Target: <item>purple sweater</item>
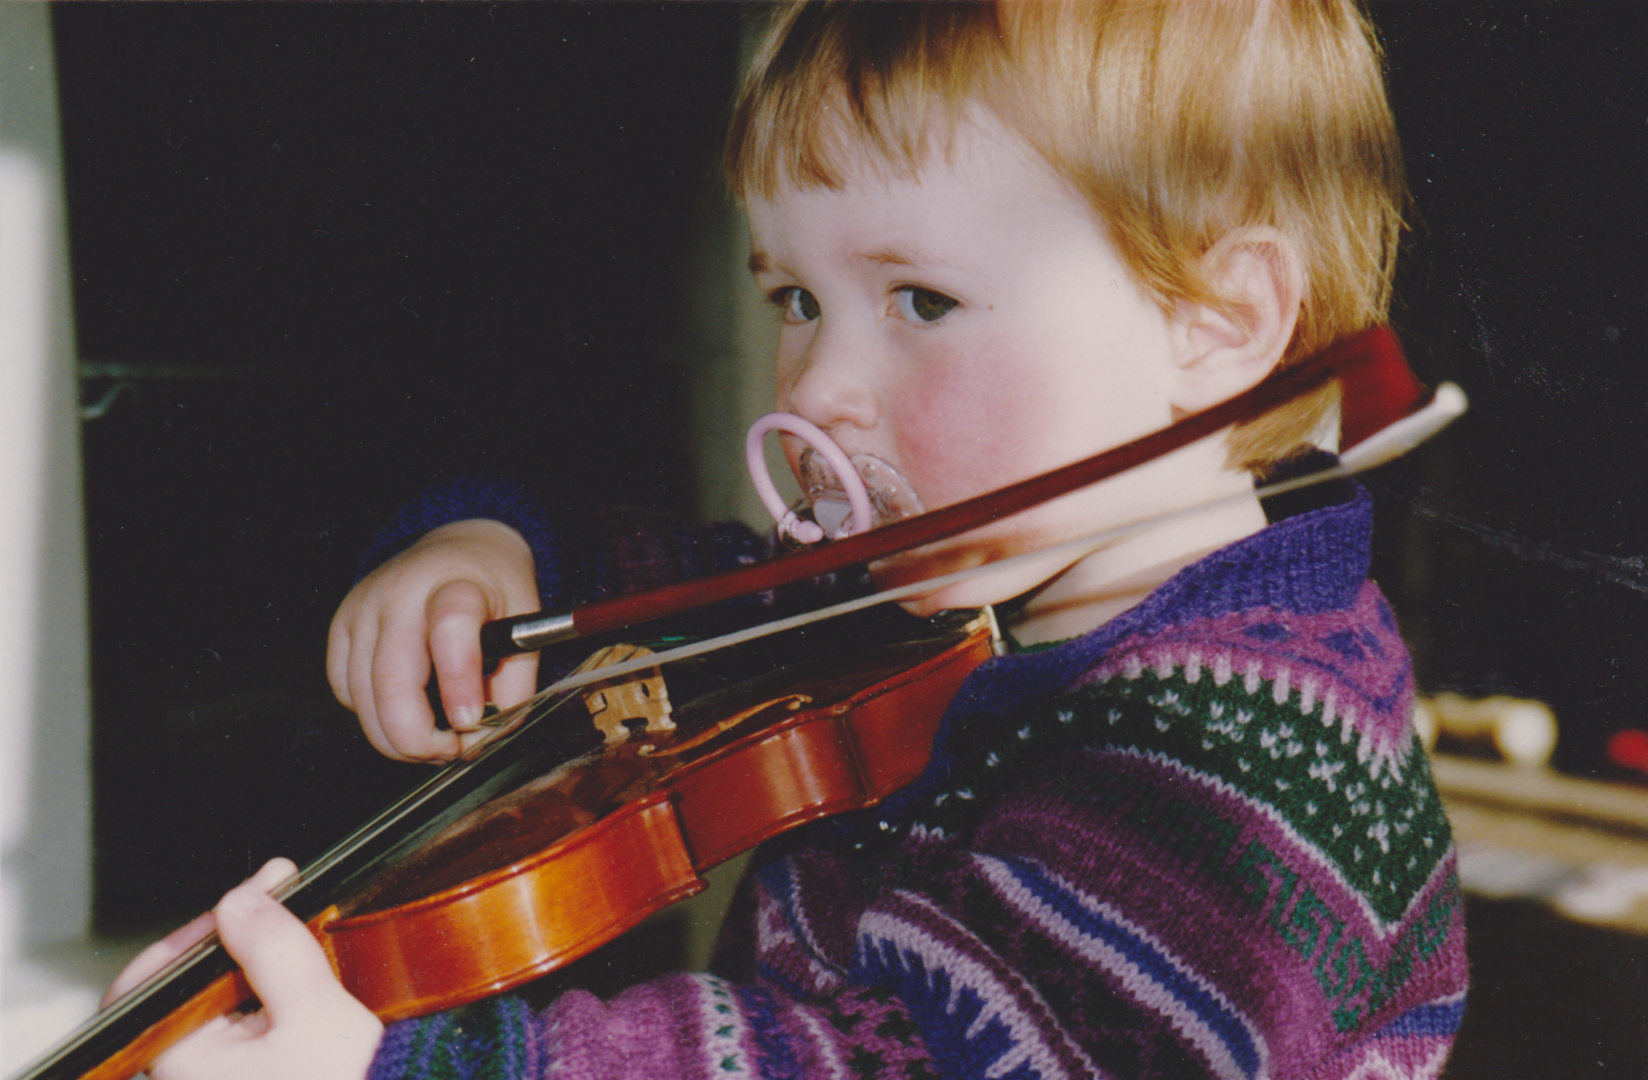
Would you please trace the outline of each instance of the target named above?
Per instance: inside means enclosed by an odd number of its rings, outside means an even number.
[[[1412,671],[1389,609],[1367,577],[1369,502],[1360,491],[1347,503],[1294,516],[1191,566],[1107,626],[1052,649],[989,661],[970,678],[944,717],[926,773],[879,808],[805,828],[759,852],[723,929],[714,975],[679,975],[635,987],[606,1003],[574,991],[538,1015],[510,996],[388,1028],[371,1077],[770,1078],[1346,1077],[1435,1077],[1462,1016],[1466,974],[1462,909],[1449,830],[1411,721]],[[749,557],[732,533],[632,550]],[[503,516],[541,546],[555,532],[518,507]],[[558,548],[543,547],[539,572],[567,573]],[[408,529],[437,525],[412,512]],[[454,513],[472,515],[468,494]]]

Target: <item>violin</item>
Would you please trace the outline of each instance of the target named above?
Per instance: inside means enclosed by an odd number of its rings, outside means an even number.
[[[343,985],[386,1022],[452,1008],[513,988],[591,952],[664,907],[703,891],[701,873],[777,834],[825,816],[873,806],[921,773],[940,718],[964,678],[993,652],[993,622],[976,614],[951,614],[925,621],[885,607],[809,633],[805,655],[771,637],[735,652],[697,657],[672,666],[667,690],[659,674],[607,680],[590,664],[591,685],[501,713],[501,732],[420,786],[276,891],[319,939]],[[89,1030],[19,1076],[124,1080],[205,1021],[243,1006],[253,994],[219,946],[202,945],[96,1016]],[[616,646],[593,658],[629,657],[634,646]]]
[[[516,987],[591,952],[664,907],[703,890],[702,871],[783,832],[834,814],[872,808],[923,772],[941,716],[966,677],[995,652],[997,637],[988,611],[917,619],[885,604],[926,582],[735,635],[739,647],[711,654],[709,642],[654,653],[628,644],[602,649],[572,676],[496,718],[498,729],[274,891],[319,939],[345,987],[386,1022],[452,1008]],[[483,647],[493,657],[616,630],[836,570],[954,535],[1142,463],[1317,388],[1330,379],[1375,373],[1389,388],[1374,396],[1405,411],[1421,393],[1388,330],[1357,335],[1233,399],[1145,438],[992,494],[727,574],[549,616],[539,614],[487,624]],[[251,989],[213,935],[102,1011],[13,1080],[125,1080],[199,1026],[252,1000]],[[1456,415],[1463,405],[1439,391],[1428,421],[1328,476],[1379,463]],[[829,626],[796,630],[805,648],[767,634],[850,608]]]

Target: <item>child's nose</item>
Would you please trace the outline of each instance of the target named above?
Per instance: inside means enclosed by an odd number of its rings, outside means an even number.
[[[821,326],[803,356],[799,374],[791,386],[785,407],[827,431],[846,424],[865,430],[875,426],[878,412],[872,377],[874,362],[865,342],[851,340],[848,335]]]

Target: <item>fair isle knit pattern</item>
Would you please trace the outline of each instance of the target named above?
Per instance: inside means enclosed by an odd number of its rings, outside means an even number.
[[[1410,665],[1384,601],[1366,579],[1369,507],[1359,492],[1342,504],[1290,518],[1187,569],[1126,615],[1059,648],[989,661],[969,680],[944,717],[927,772],[880,807],[822,822],[774,842],[758,860],[723,931],[716,977],[678,976],[634,988],[607,1003],[570,993],[533,1020],[510,998],[390,1027],[372,1078],[496,1076],[1049,1080],[1067,1077],[1393,1078],[1438,1076],[1462,1014],[1465,983],[1462,912],[1449,831],[1412,725]]]

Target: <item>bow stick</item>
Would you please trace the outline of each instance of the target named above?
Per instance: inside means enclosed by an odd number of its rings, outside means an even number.
[[[1355,389],[1347,398],[1373,397],[1386,415],[1406,413],[1424,394],[1408,368],[1395,338],[1387,328],[1376,327],[1343,339],[1305,362],[1272,374],[1245,392],[1148,435],[1074,463],[985,494],[826,545],[666,587],[578,606],[561,613],[538,612],[488,622],[480,631],[483,655],[494,659],[537,650],[556,643],[622,629],[800,581],[946,539],[1131,469],[1312,391],[1339,376]],[[1347,445],[1366,433],[1362,420],[1344,423]]]

